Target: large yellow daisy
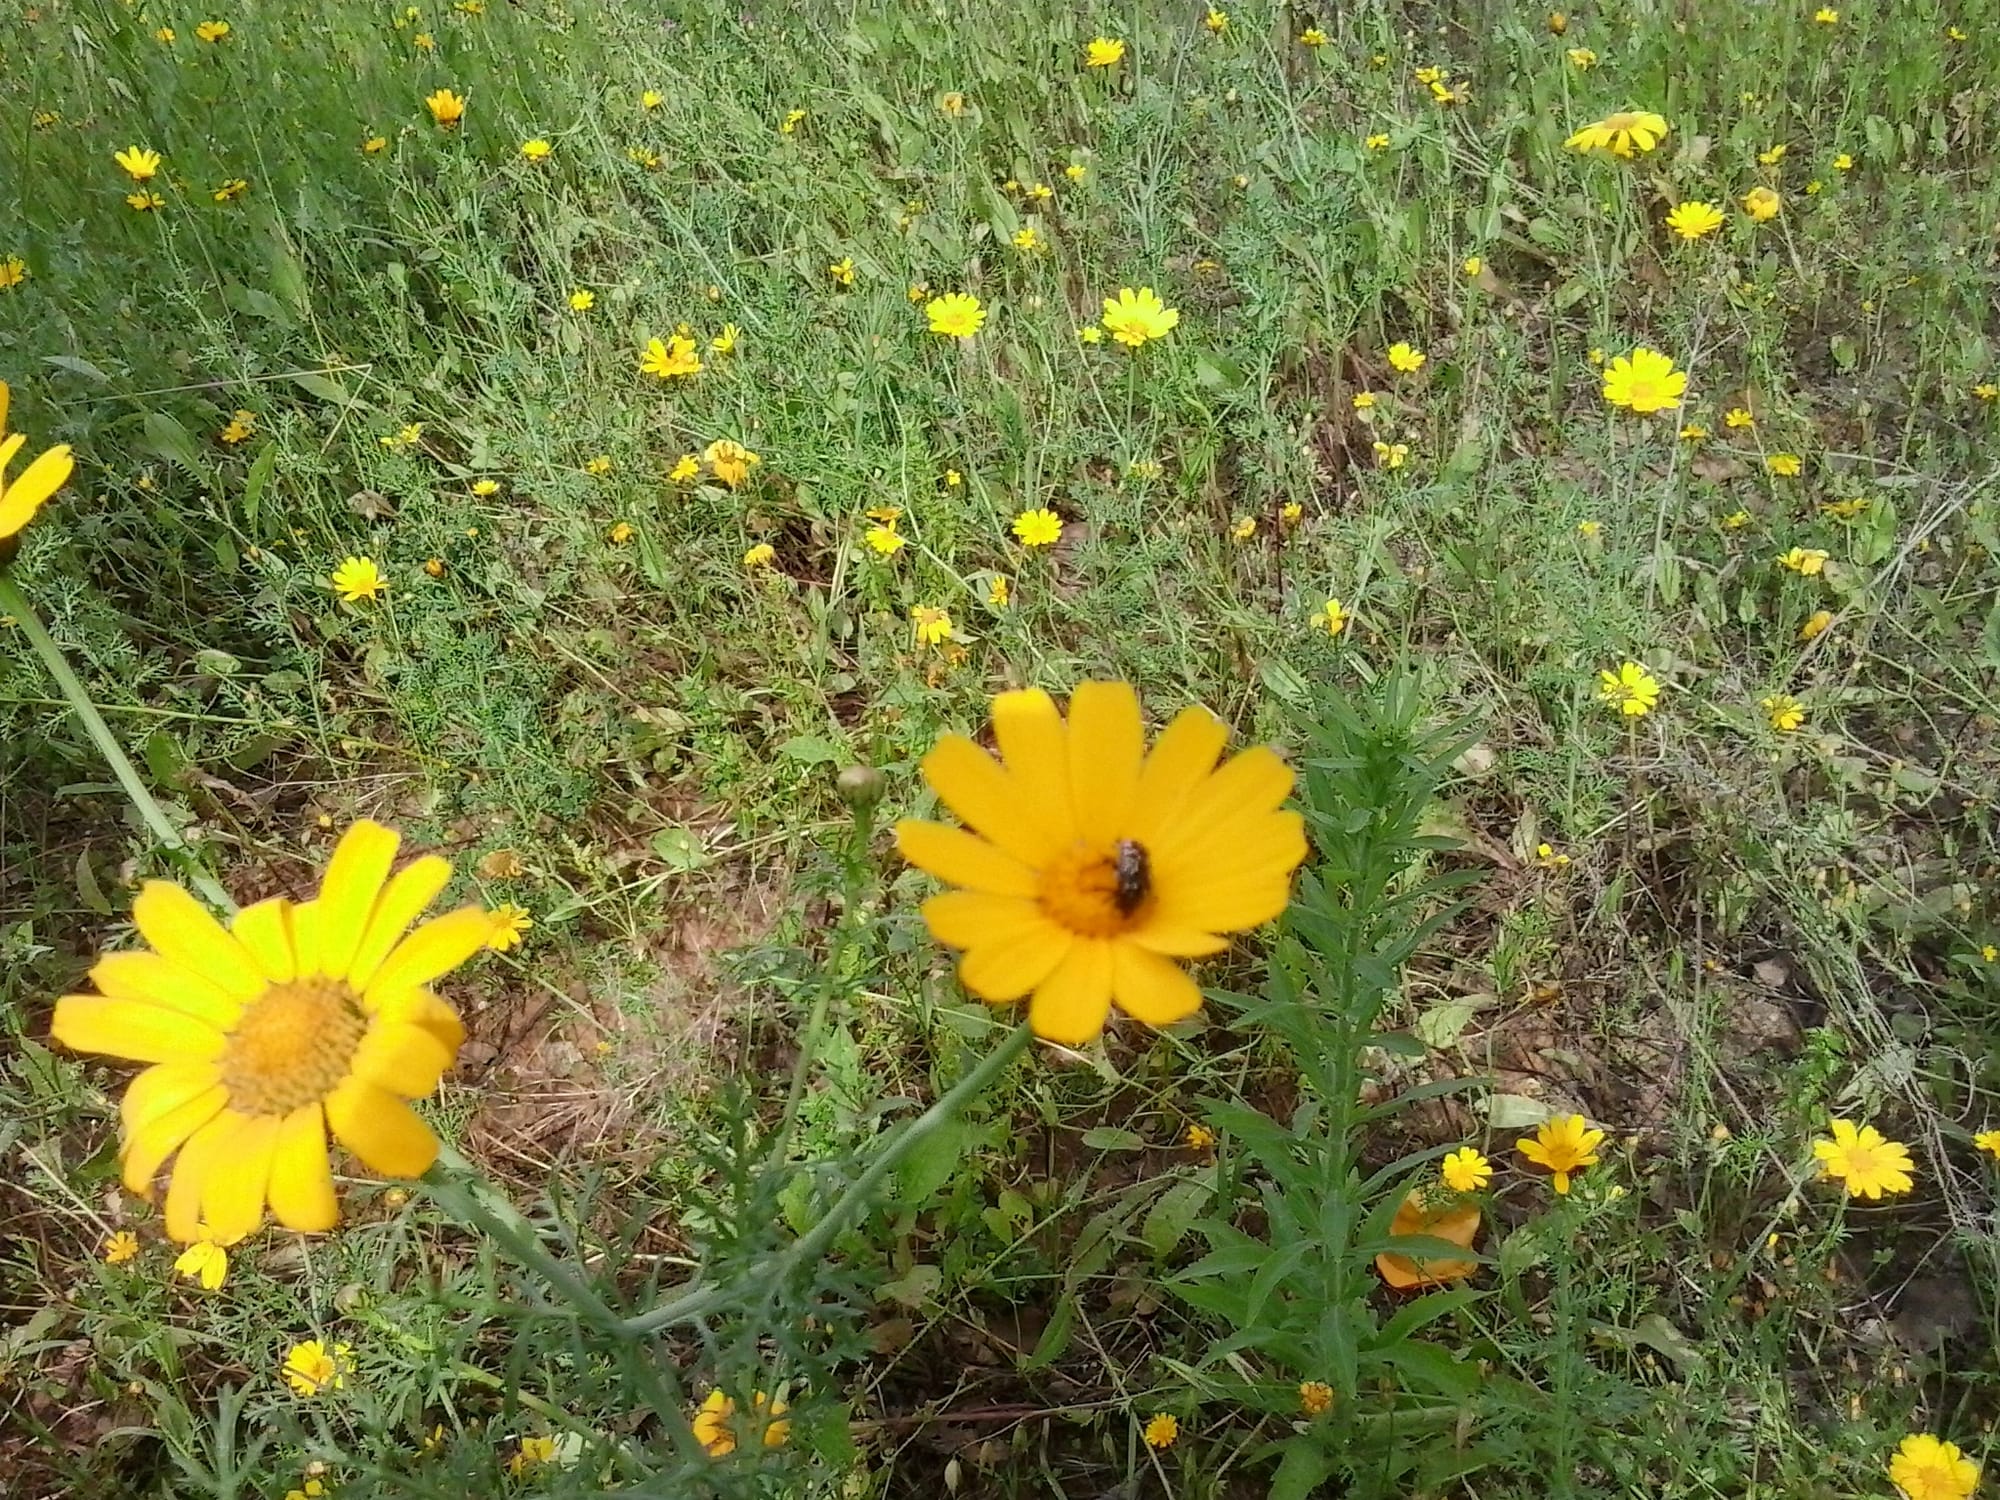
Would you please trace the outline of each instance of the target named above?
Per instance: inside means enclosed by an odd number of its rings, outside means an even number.
[[[134,1193],[148,1194],[158,1169],[177,1152],[165,1201],[166,1230],[174,1240],[232,1243],[259,1227],[267,1201],[278,1222],[298,1231],[325,1231],[337,1221],[327,1133],[375,1173],[418,1176],[435,1160],[437,1140],[405,1101],[432,1093],[464,1038],[456,1013],[426,987],[484,947],[494,928],[489,912],[468,906],[406,931],[450,878],[450,864],[427,855],[390,874],[400,837],[377,823],[362,820],[344,834],[313,901],[265,900],[238,913],[226,930],[179,886],[148,881],[133,904],[133,922],[152,950],[104,955],[90,972],[99,994],[64,996],[56,1007],[51,1034],[73,1049],[154,1064],[132,1082],[122,1102],[124,1182]]]
[[[1652,152],[1670,132],[1670,125],[1660,114],[1650,111],[1620,111],[1583,127],[1565,141],[1566,148],[1583,152],[1605,151],[1615,156],[1628,159]]]
[[[1148,754],[1137,695],[1123,682],[1092,682],[1075,689],[1068,722],[1040,689],[1002,693],[992,706],[999,761],[964,736],[945,735],[921,763],[926,781],[967,830],[916,820],[897,824],[898,847],[909,862],[959,889],[926,900],[924,918],[940,942],[965,950],[958,973],[967,990],[1000,1004],[1032,993],[1028,1019],[1037,1036],[1076,1046],[1100,1034],[1112,1004],[1151,1026],[1166,1026],[1198,1010],[1201,990],[1174,960],[1213,954],[1228,946],[1221,934],[1256,927],[1284,910],[1292,873],[1306,853],[1302,817],[1279,807],[1292,788],[1293,773],[1268,746],[1249,749],[1217,767],[1227,727],[1206,709],[1188,708],[1174,719]]]

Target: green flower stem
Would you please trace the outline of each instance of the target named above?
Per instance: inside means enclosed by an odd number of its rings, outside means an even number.
[[[434,1201],[451,1216],[482,1232],[525,1269],[538,1275],[587,1322],[620,1343],[619,1356],[625,1377],[664,1421],[674,1421],[680,1408],[680,1398],[651,1354],[633,1346],[616,1313],[591,1288],[570,1264],[546,1250],[535,1227],[470,1162],[448,1145],[441,1145],[438,1159],[419,1181]],[[526,1403],[525,1392],[515,1395]]]
[[[8,568],[0,565],[0,612],[12,616],[56,683],[141,818],[203,896],[218,910],[232,913],[237,907],[227,891],[204,869],[179,831],[169,822],[64,657],[61,647],[49,634]]]
[[[1033,1036],[1024,1022],[929,1108],[882,1146],[871,1163],[801,1239],[765,1263],[751,1268],[752,1278],[763,1285],[778,1284],[803,1264],[822,1257],[911,1150],[922,1139],[956,1116],[966,1103],[983,1092],[1027,1050]],[[629,1337],[642,1337],[703,1314],[721,1300],[723,1288],[696,1283],[671,1301],[623,1321],[622,1330]]]
[[[543,1247],[538,1232],[511,1202],[453,1147],[441,1144],[438,1159],[419,1181],[445,1212],[488,1235],[523,1267],[539,1275],[588,1322],[615,1335],[621,1327],[617,1314],[590,1288],[572,1267]]]
[[[622,1340],[639,1341],[671,1326],[703,1316],[727,1301],[732,1289],[727,1284],[694,1279],[671,1299],[633,1317],[620,1319],[572,1266],[546,1249],[533,1225],[457,1151],[444,1145],[438,1159],[419,1181],[435,1202],[449,1214],[490,1237],[520,1265],[543,1279],[584,1321]],[[821,1258],[918,1142],[958,1114],[964,1105],[991,1085],[1028,1048],[1033,1035],[1023,1023],[928,1109],[893,1136],[806,1235],[786,1249],[749,1268],[744,1278],[766,1286],[780,1283],[803,1264]]]

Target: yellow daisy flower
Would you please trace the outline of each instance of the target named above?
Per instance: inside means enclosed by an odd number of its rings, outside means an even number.
[[[521,946],[526,934],[534,925],[533,919],[525,909],[513,903],[504,903],[492,911],[492,929],[486,944],[495,952],[507,952]]]
[[[375,561],[366,557],[348,556],[332,573],[330,581],[341,598],[348,603],[355,603],[376,598],[388,588]]]
[[[1692,200],[1681,203],[1668,213],[1666,220],[1668,227],[1684,240],[1692,241],[1702,238],[1720,228],[1725,220],[1720,208],[1708,201]]]
[[[736,1405],[722,1390],[710,1391],[690,1423],[694,1437],[711,1458],[723,1458],[734,1452],[739,1442],[735,1421]],[[780,1419],[788,1408],[782,1400],[774,1402],[761,1390],[753,1395],[753,1420],[762,1427],[762,1444],[767,1447],[781,1446],[787,1441],[791,1423]]]
[[[408,1178],[428,1170],[438,1147],[429,1129],[404,1101],[432,1093],[464,1037],[458,1017],[426,987],[480,951],[492,931],[492,916],[471,905],[406,931],[450,878],[450,864],[431,854],[390,875],[400,836],[365,819],[342,837],[312,902],[270,898],[243,910],[224,928],[178,885],[148,881],[133,904],[133,922],[151,950],[105,954],[90,972],[101,993],[65,995],[57,1005],[50,1032],[66,1047],[154,1064],[127,1089],[122,1106],[124,1184],[142,1195],[168,1157],[175,1157],[165,1204],[166,1231],[176,1241],[231,1243],[258,1228],[268,1207],[282,1225],[309,1233],[331,1229],[338,1217],[328,1156],[328,1132],[374,1172]]]
[[[1799,729],[1805,721],[1805,711],[1794,697],[1784,694],[1772,694],[1760,700],[1760,706],[1765,713],[1770,727],[1779,733],[1792,733]]]
[[[1648,414],[1679,405],[1685,393],[1688,381],[1687,372],[1676,370],[1672,358],[1651,348],[1640,347],[1611,361],[1603,370],[1603,397],[1607,403],[1641,414]]]
[[[1011,530],[1016,539],[1029,548],[1047,547],[1059,542],[1063,533],[1063,521],[1057,513],[1045,508],[1023,510],[1013,520]]]
[[[151,179],[157,172],[163,158],[159,152],[136,145],[114,153],[114,161],[124,169],[134,183],[143,183]]]
[[[1599,673],[1599,696],[1601,701],[1616,706],[1623,716],[1634,718],[1646,715],[1656,704],[1661,690],[1659,683],[1644,666],[1627,660],[1616,671],[1604,670]]]
[[[1490,1182],[1493,1172],[1490,1161],[1475,1148],[1469,1146],[1457,1149],[1446,1156],[1441,1163],[1441,1176],[1444,1183],[1455,1191],[1465,1193],[1481,1190]]]
[[[455,94],[452,90],[441,88],[425,98],[424,102],[436,125],[442,129],[452,129],[460,124],[467,106],[467,98]]]
[[[1878,1201],[1883,1195],[1908,1193],[1914,1185],[1913,1164],[1907,1146],[1887,1139],[1872,1125],[1856,1126],[1852,1121],[1837,1119],[1830,1121],[1831,1137],[1813,1141],[1813,1154],[1820,1164],[1821,1177],[1841,1181],[1849,1195]]]
[[[711,442],[704,450],[703,456],[716,478],[731,489],[739,488],[748,478],[750,470],[761,463],[761,456],[732,440],[722,439]]]
[[[553,1462],[557,1453],[557,1445],[554,1438],[545,1436],[525,1436],[520,1439],[516,1452],[508,1461],[508,1472],[517,1479],[541,1467]]]
[[[1179,310],[1166,307],[1152,287],[1142,287],[1137,290],[1128,287],[1120,289],[1116,297],[1104,299],[1102,326],[1117,342],[1136,349],[1150,340],[1162,339],[1178,325]]]
[[[1570,149],[1581,151],[1605,151],[1618,157],[1627,159],[1653,151],[1671,130],[1668,122],[1657,113],[1645,111],[1619,111],[1582,128],[1566,140],[1565,145]]]
[[[1221,934],[1257,927],[1284,910],[1293,871],[1306,854],[1302,817],[1281,808],[1294,774],[1268,746],[1246,750],[1216,769],[1228,728],[1206,709],[1187,708],[1169,725],[1148,754],[1137,695],[1122,682],[1089,682],[1075,689],[1067,723],[1050,695],[1038,689],[1004,692],[992,704],[999,761],[964,736],[945,735],[921,763],[925,780],[967,829],[908,819],[897,825],[898,848],[909,862],[960,889],[928,899],[922,911],[935,938],[964,952],[958,976],[969,991],[994,1004],[1031,996],[1028,1020],[1038,1036],[1079,1046],[1101,1032],[1113,1004],[1151,1026],[1168,1026],[1200,1008],[1200,989],[1173,960],[1216,954],[1228,946]]]
[[[207,1225],[199,1225],[196,1232],[201,1236],[177,1257],[174,1267],[176,1273],[187,1279],[196,1280],[206,1290],[217,1290],[225,1283],[229,1261],[225,1247],[206,1237]]]
[[[678,377],[688,377],[700,372],[703,364],[693,337],[675,334],[670,343],[656,337],[649,340],[640,360],[641,371],[663,381]]]
[[[1745,212],[1756,222],[1766,222],[1778,216],[1782,207],[1780,195],[1770,188],[1760,185],[1747,192],[1740,201]]]
[[[1553,1117],[1539,1127],[1535,1136],[1518,1140],[1515,1148],[1530,1162],[1548,1169],[1552,1174],[1552,1185],[1558,1194],[1568,1194],[1571,1175],[1599,1161],[1595,1151],[1605,1138],[1604,1130],[1588,1127],[1582,1115],[1566,1114]]]
[[[347,1356],[352,1352],[346,1344],[335,1344],[330,1348],[315,1338],[295,1344],[287,1353],[282,1372],[287,1383],[297,1396],[312,1397],[325,1391],[343,1389]]]
[[[971,338],[981,330],[987,315],[976,296],[960,293],[948,293],[932,299],[924,307],[931,333],[963,339]]]
[[[1386,352],[1388,360],[1393,369],[1401,373],[1413,373],[1421,369],[1427,360],[1427,355],[1404,340],[1391,344]]]
[[[1929,1434],[1912,1434],[1903,1438],[1888,1465],[1888,1477],[1907,1500],[1969,1500],[1977,1487],[1980,1471],[1977,1465],[1965,1457],[1957,1446]]]

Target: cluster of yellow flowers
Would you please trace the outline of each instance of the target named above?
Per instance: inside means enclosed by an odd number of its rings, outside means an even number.
[[[1132,349],[1165,337],[1179,324],[1179,310],[1167,307],[1152,287],[1130,288],[1121,288],[1116,296],[1104,299],[1101,326],[1081,331],[1085,342],[1098,343],[1100,331],[1110,333],[1115,341]],[[923,307],[930,333],[967,341],[981,332],[989,313],[975,294],[952,292],[930,298]],[[913,288],[913,294],[921,294],[921,288]]]

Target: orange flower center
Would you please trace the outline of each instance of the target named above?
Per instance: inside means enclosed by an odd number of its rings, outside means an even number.
[[[315,977],[274,985],[250,1003],[230,1035],[220,1062],[221,1080],[228,1093],[230,1108],[252,1116],[282,1115],[326,1097],[349,1073],[352,1059],[368,1026],[355,995],[342,980]]]
[[[1042,910],[1054,923],[1079,936],[1096,939],[1115,936],[1138,924],[1152,903],[1151,877],[1144,849],[1133,841],[1097,846],[1080,840],[1051,860],[1039,874],[1038,900]]]

